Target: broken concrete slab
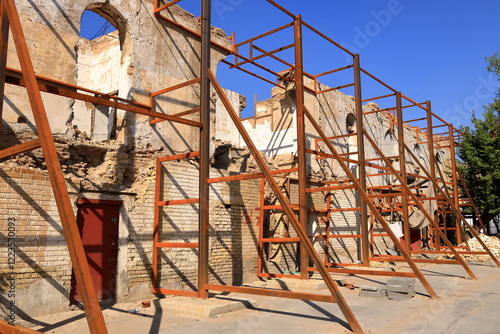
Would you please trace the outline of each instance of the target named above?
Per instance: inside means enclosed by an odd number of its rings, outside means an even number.
[[[407,292],[403,292],[393,291],[387,290],[387,297],[391,300],[396,300],[400,301],[409,299],[415,297],[415,291]]]
[[[200,299],[188,297],[181,297],[177,296],[159,300],[163,312],[199,318],[209,318],[216,317],[220,315],[250,308],[256,307],[256,302],[247,300],[237,300],[226,298],[218,298]]]
[[[395,277],[388,279],[387,284],[388,285],[397,285],[410,287],[415,285],[415,278],[399,277]]]

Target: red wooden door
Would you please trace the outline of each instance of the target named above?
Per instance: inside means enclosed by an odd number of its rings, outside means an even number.
[[[103,300],[110,299],[114,299],[116,287],[116,275],[118,248],[118,231],[119,211],[122,201],[91,200],[87,199],[79,199],[77,204],[78,208],[77,218],[77,222],[89,265],[91,274],[98,298]],[[72,287],[70,295],[71,302],[82,301],[78,293],[78,289],[74,275],[72,275]]]

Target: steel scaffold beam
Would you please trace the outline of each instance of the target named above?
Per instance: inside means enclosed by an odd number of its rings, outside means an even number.
[[[73,265],[75,276],[82,299],[90,332],[94,334],[107,334],[106,326],[91,276],[87,259],[77,225],[59,160],[41,95],[27,46],[26,41],[14,0],[2,0],[1,4],[7,15],[22,72],[39,137],[60,218],[65,238]]]

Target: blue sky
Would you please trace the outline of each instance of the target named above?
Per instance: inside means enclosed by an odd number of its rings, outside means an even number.
[[[496,0],[376,0],[372,1],[308,0],[276,0],[294,14],[301,14],[304,20],[353,52],[361,54],[361,66],[417,102],[432,100],[434,112],[456,125],[469,125],[473,108],[480,114],[483,105],[491,102],[500,86],[496,78],[487,73],[485,58],[500,50],[500,1]],[[213,25],[224,29],[227,34],[235,31],[238,42],[291,22],[290,18],[263,0],[213,0]],[[314,74],[347,65],[345,56],[315,39],[309,38],[311,34],[305,29],[304,52],[306,71]],[[253,99],[253,94],[257,94],[260,100],[270,97],[270,85],[263,83],[256,85],[256,80],[235,70],[228,71],[222,64],[218,69],[218,75],[224,87],[246,95],[250,103]],[[259,46],[270,49],[291,43],[291,33],[276,36],[282,40],[268,44],[263,40]],[[199,16],[199,0],[183,0],[178,4]],[[331,86],[348,83],[349,78],[341,77],[325,78],[325,83]],[[363,79],[365,98],[379,93],[367,80]],[[250,106],[244,112],[244,116],[250,116],[252,111]],[[291,55],[285,52],[284,57],[290,59]],[[100,28],[100,24],[91,24]]]

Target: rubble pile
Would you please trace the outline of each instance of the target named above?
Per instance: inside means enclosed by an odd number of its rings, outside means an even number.
[[[486,245],[494,255],[496,257],[500,258],[500,238],[496,236],[489,236],[481,234],[480,237],[481,239]],[[476,254],[461,254],[466,262],[486,262],[491,260],[490,255]],[[471,251],[476,252],[484,252],[485,250],[476,238],[472,238],[467,241]],[[451,254],[447,254],[443,255],[439,255],[436,259],[455,259],[455,256]],[[465,246],[465,244],[461,244],[460,246]]]
[[[482,240],[494,255],[500,255],[500,240],[498,237],[494,236],[480,235],[481,240]],[[473,239],[468,240],[469,248],[470,246],[471,251],[485,251],[480,243],[476,238],[471,238]]]

